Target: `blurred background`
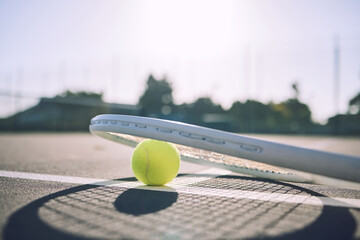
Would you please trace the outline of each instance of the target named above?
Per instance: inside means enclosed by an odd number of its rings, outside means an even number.
[[[139,115],[175,120],[234,132],[253,133],[360,135],[360,0],[227,0],[223,1],[201,0],[100,0],[1,0],[0,8],[0,131],[87,131],[90,119],[98,114],[107,113]]]

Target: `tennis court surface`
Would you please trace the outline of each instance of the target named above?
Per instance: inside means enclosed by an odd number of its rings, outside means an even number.
[[[130,166],[132,149],[88,134],[53,133],[45,134],[0,134],[0,222],[2,239],[360,239],[360,191],[324,186],[265,180],[199,165],[182,162],[179,175],[173,182],[163,187],[148,187],[138,182],[133,176]],[[360,138],[285,136],[269,136],[256,137],[301,146],[360,156]]]

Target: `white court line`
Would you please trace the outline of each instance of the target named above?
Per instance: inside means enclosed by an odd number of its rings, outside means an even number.
[[[126,188],[135,188],[147,190],[168,191],[174,191],[181,193],[208,196],[215,196],[240,199],[248,199],[264,201],[301,204],[304,204],[320,206],[330,206],[352,208],[360,208],[360,199],[342,198],[319,197],[313,196],[276,193],[258,192],[252,191],[238,190],[218,189],[198,187],[193,187],[188,185],[192,184],[210,179],[217,175],[222,175],[228,172],[221,170],[218,174],[212,169],[200,172],[205,176],[183,176],[176,178],[170,183],[163,187],[155,187],[145,186],[139,182],[133,182],[116,180],[112,180],[89,178],[75,177],[56,175],[32,173],[9,171],[0,170],[0,177],[47,181],[56,182],[78,184],[89,184],[99,186],[106,186]],[[212,176],[206,176],[206,174],[211,174],[216,174]]]

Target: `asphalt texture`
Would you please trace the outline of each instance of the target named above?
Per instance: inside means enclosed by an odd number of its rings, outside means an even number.
[[[326,186],[272,181],[245,176],[190,163],[182,162],[179,174],[173,182],[164,187],[148,187],[138,182],[133,176],[129,162],[134,149],[84,133],[19,133],[17,134],[0,134],[0,239],[360,239],[360,191]],[[360,138],[292,136],[257,135],[253,137],[306,147],[360,156]]]

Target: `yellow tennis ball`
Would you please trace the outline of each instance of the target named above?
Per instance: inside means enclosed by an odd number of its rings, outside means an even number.
[[[178,173],[180,165],[180,157],[178,152],[176,148],[173,144],[161,141],[149,139],[138,144],[133,153],[132,158],[132,169],[135,176],[138,180],[148,185],[163,185],[171,181],[175,178]]]

